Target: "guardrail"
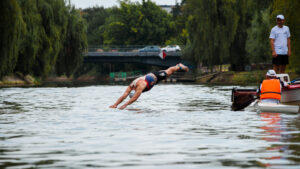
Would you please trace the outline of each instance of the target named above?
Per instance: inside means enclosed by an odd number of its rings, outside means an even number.
[[[124,56],[129,57],[146,56],[153,56],[157,57],[159,56],[159,52],[129,52],[121,52],[117,51],[119,52],[91,52],[85,53],[85,56],[95,57],[98,56],[98,57],[102,56],[117,57]],[[179,57],[181,56],[181,52],[166,52],[167,56],[169,57],[176,56],[174,57]]]
[[[127,45],[129,46],[123,45],[105,45],[95,46],[91,45],[90,47],[89,45],[87,52],[138,52],[140,48],[141,49],[147,46],[158,46],[160,45]],[[180,46],[181,50],[182,50],[186,47],[184,46]],[[161,48],[165,47],[164,46],[160,46],[160,49]]]

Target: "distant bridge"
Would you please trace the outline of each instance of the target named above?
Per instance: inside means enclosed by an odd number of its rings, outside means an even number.
[[[179,52],[166,53],[166,57],[165,59],[161,59],[158,52],[89,52],[85,54],[84,61],[86,63],[140,63],[152,65],[163,66],[167,67],[175,65],[183,60],[181,58],[181,53]]]
[[[84,63],[137,63],[153,65],[165,67],[169,67],[175,65],[180,62],[182,61],[181,56],[181,52],[166,52],[166,56],[164,60],[159,56],[159,52],[139,52],[137,49],[128,51],[124,50],[119,50],[101,51],[103,50],[97,51],[98,50],[89,49],[89,50],[84,56]]]

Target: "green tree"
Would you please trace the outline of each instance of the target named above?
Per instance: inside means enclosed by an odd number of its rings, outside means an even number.
[[[37,3],[38,9],[42,19],[42,26],[40,30],[40,47],[38,51],[38,57],[36,57],[36,61],[33,69],[35,74],[39,76],[46,76],[52,71],[55,66],[58,55],[63,45],[63,41],[66,35],[66,26],[64,26],[66,23],[65,15],[66,9],[65,2],[62,0],[38,0]]]
[[[0,77],[9,73],[13,72],[14,69],[16,65],[18,58],[18,52],[20,44],[20,39],[25,30],[25,25],[22,19],[22,16],[20,8],[16,0],[3,0],[1,1],[0,2],[0,16],[1,14],[0,21],[0,73]]]
[[[83,10],[83,17],[86,21],[87,25],[87,35],[88,43],[90,46],[93,45],[103,45],[103,38],[102,34],[103,34],[102,30],[99,28],[105,24],[105,20],[109,17],[110,14],[109,9],[106,9],[102,7],[92,7],[94,8],[90,8]]]
[[[230,46],[230,53],[229,62],[231,65],[232,70],[244,70],[244,66],[249,63],[246,52],[247,27],[248,28],[249,28],[251,24],[252,16],[251,11],[248,9],[251,9],[251,5],[252,0],[245,0],[241,1],[235,1],[237,2],[235,6],[234,10],[239,17],[238,18],[236,33],[233,41],[231,45]]]
[[[166,12],[159,7],[151,1],[147,1],[143,0],[142,4],[138,3],[133,3],[129,1],[125,0],[120,2],[120,8],[113,8],[111,16],[107,19],[105,25],[100,28],[103,30],[104,44],[111,44],[128,45],[137,44],[141,45],[148,44],[163,44],[170,37],[170,33],[175,31],[171,31],[171,15]]]
[[[0,2],[1,17],[0,22],[0,29],[1,33],[0,38],[1,42],[0,53],[0,77],[14,71],[21,72],[25,74],[32,74],[44,77],[55,71],[55,66],[59,56],[59,60],[65,62],[60,62],[60,67],[66,66],[58,73],[65,73],[70,76],[82,62],[83,58],[82,54],[86,46],[85,24],[81,18],[80,13],[73,8],[71,9],[67,7],[64,0],[5,0]]]
[[[170,26],[173,31],[170,36],[172,37],[166,41],[166,45],[170,45],[175,44],[180,45],[184,45],[187,43],[188,37],[188,32],[186,28],[186,17],[183,12],[184,8],[184,2],[180,3],[182,4],[176,4],[175,7],[173,7],[171,12],[173,16],[172,21]]]
[[[238,14],[235,10],[237,2],[232,0],[221,1],[213,0],[191,0],[186,2],[185,12],[187,16],[187,28],[189,36],[189,40],[187,44],[187,48],[185,49],[184,56],[188,58],[198,64],[202,64],[211,66],[220,64],[228,62],[229,55],[230,51],[229,49],[233,41],[234,41],[238,24],[240,18]]]
[[[72,75],[83,62],[83,53],[87,47],[86,30],[86,24],[80,15],[80,12],[74,8],[71,8],[67,23],[67,34],[63,44],[63,48],[60,53],[59,56],[56,67],[56,71],[58,75],[66,74],[68,76]]]
[[[270,16],[271,10],[270,6],[269,8],[258,10],[254,12],[254,16],[251,22],[251,26],[247,31],[248,36],[247,37],[246,44],[247,58],[249,59],[250,63],[265,63],[271,60],[269,38],[271,24],[270,26]]]
[[[40,45],[39,44],[40,39],[39,30],[41,26],[41,17],[38,12],[37,7],[36,0],[18,0],[19,4],[22,9],[22,15],[23,19],[26,24],[26,32],[24,36],[22,37],[19,51],[19,55],[17,65],[15,71],[17,71],[21,72],[25,74],[33,74],[33,70],[32,69],[34,64],[36,60],[38,50]]]

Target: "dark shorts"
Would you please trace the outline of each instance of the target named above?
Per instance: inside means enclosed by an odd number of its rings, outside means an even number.
[[[157,82],[155,83],[159,83],[161,80],[165,80],[167,78],[167,74],[164,70],[160,70],[162,71],[152,72],[157,78]]]
[[[285,65],[289,64],[289,62],[288,55],[277,55],[277,57],[276,58],[272,58],[272,64],[275,65]]]

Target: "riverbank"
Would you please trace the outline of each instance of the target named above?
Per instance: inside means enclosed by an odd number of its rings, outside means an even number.
[[[196,83],[205,84],[216,84],[235,85],[256,85],[260,83],[265,77],[266,71],[264,70],[259,70],[259,71],[239,72],[227,71],[229,72],[223,72],[213,73],[205,75],[197,76],[196,79]],[[298,78],[300,75],[296,73],[292,72],[287,72],[287,74],[289,74],[291,80]]]
[[[24,76],[22,75],[11,75],[5,76],[0,80],[0,87],[17,87],[40,86],[54,87],[71,86],[95,85],[100,84],[110,84],[115,82],[110,79],[109,75],[83,75],[76,78],[72,77],[60,76],[59,77],[55,76],[51,76],[46,78],[42,80],[29,75]],[[227,72],[220,72],[207,74],[195,75],[195,83],[202,84],[212,84],[221,85],[219,84],[228,85],[256,85],[260,83],[265,77],[265,70],[260,71],[238,72],[229,71]],[[289,72],[290,79],[292,80],[300,77],[300,75],[293,72]],[[176,80],[165,81],[168,83],[176,83]],[[177,82],[185,82],[183,79]],[[190,83],[192,81],[185,81]]]
[[[86,86],[91,85],[106,84],[110,82],[110,79],[108,75],[83,75],[75,78],[73,77],[59,76],[61,77],[53,76],[48,77],[43,81],[42,86],[51,87],[60,87],[65,86],[69,87],[74,86]]]
[[[5,76],[1,79],[0,80],[0,87],[22,87],[33,86],[37,86],[41,84],[41,82],[40,78],[36,78],[30,75],[26,75],[26,76],[19,74],[13,74]]]
[[[232,85],[236,84],[241,85],[253,84],[257,84],[264,78],[265,74],[265,73],[261,71],[241,72],[236,72],[231,71],[227,72],[222,72],[212,73],[205,75],[197,76],[196,79],[196,83],[205,84],[225,84]]]
[[[77,78],[70,77],[64,76],[50,76],[44,79],[31,76],[32,75],[26,75],[26,76],[19,74],[13,74],[5,76],[0,80],[0,87],[25,87],[38,86],[53,87],[74,86],[91,85],[107,83],[109,83],[109,76],[107,75],[98,76],[92,75],[84,75]]]

